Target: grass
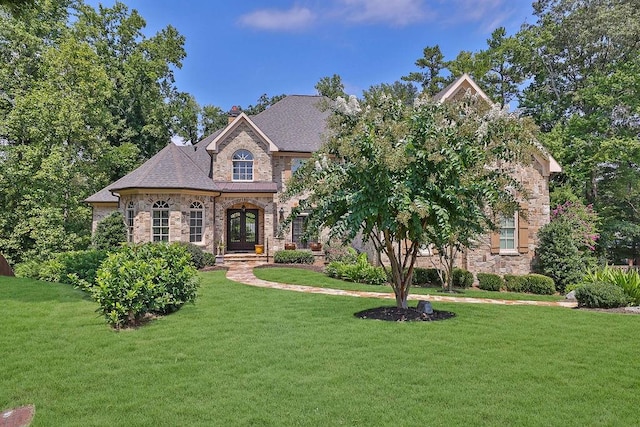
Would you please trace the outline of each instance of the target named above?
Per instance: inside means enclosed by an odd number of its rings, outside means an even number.
[[[249,287],[225,280],[223,272],[202,273],[203,284],[197,303],[136,330],[112,332],[95,312],[96,304],[68,286],[24,279],[0,278],[1,333],[0,338],[0,409],[34,402],[37,413],[32,426],[177,425],[201,426],[296,425],[328,426],[385,425],[636,425],[640,400],[640,371],[635,369],[640,316],[623,315],[558,308],[435,303],[435,308],[456,312],[456,319],[431,323],[393,323],[355,319],[354,312],[388,303],[380,300],[317,295]]]
[[[363,284],[351,282],[335,279],[314,271],[288,267],[275,267],[273,268],[256,268],[253,270],[256,277],[265,280],[290,284],[357,291],[380,292],[393,292],[392,288],[387,285],[383,286]],[[505,292],[494,292],[475,289],[456,289],[454,294],[443,292],[441,287],[411,287],[410,294],[426,295],[424,294],[479,298],[514,300],[553,301],[563,300],[564,297],[556,295],[538,295],[525,293]]]

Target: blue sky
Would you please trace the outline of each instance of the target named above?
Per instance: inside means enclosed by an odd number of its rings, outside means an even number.
[[[129,7],[137,10],[147,22],[146,34],[151,35],[168,25],[174,26],[186,39],[185,47],[187,54],[182,69],[176,71],[176,83],[179,90],[191,93],[201,105],[212,104],[226,110],[234,105],[247,106],[255,103],[263,93],[272,96],[282,94],[315,94],[314,86],[321,77],[340,74],[348,93],[358,95],[373,84],[390,83],[418,68],[413,64],[421,56],[424,47],[439,44],[446,59],[453,59],[460,50],[477,51],[486,47],[486,40],[497,26],[505,26],[509,35],[517,31],[521,24],[534,22],[530,0],[299,0],[295,1],[217,0],[124,0]],[[106,6],[112,6],[116,0],[107,0],[99,2]],[[96,6],[99,0],[88,0],[89,4]]]

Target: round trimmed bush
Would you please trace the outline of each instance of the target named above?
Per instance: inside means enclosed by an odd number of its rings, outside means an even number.
[[[476,276],[478,279],[480,289],[490,291],[500,291],[504,284],[503,279],[499,275],[491,273],[477,273]]]
[[[412,284],[416,286],[443,286],[443,284],[438,273],[438,269],[432,268],[421,268],[418,267],[414,268]],[[444,273],[442,276],[445,277]]]
[[[528,274],[523,277],[525,292],[529,292],[534,294],[545,295],[553,295],[556,290],[554,280],[550,277],[538,274]]]
[[[117,248],[127,241],[127,228],[122,213],[118,211],[114,211],[108,216],[101,220],[97,225],[92,241],[93,248],[100,250],[113,250]]]
[[[184,246],[188,254],[190,255],[192,263],[196,269],[202,269],[205,265],[205,258],[203,250],[198,246],[192,243],[184,242],[180,242],[176,244]]]
[[[524,276],[512,274],[505,274],[503,277],[505,283],[505,287],[507,291],[512,292],[526,292],[526,288],[525,283]]]
[[[628,305],[628,297],[621,288],[613,284],[604,282],[592,282],[582,284],[575,289],[575,296],[578,302],[578,307],[595,308],[611,308],[622,307]]]
[[[452,278],[453,286],[459,288],[469,288],[473,283],[473,273],[470,272],[464,269],[458,268],[454,268],[452,272]]]

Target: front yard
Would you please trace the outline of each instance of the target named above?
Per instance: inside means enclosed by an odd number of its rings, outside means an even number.
[[[197,303],[139,329],[113,332],[94,311],[98,305],[67,285],[0,277],[2,328],[0,336],[0,410],[31,403],[37,407],[33,426],[183,425],[634,425],[638,418],[640,374],[636,368],[640,317],[557,308],[434,303],[435,308],[455,312],[458,316],[448,321],[397,323],[355,319],[352,313],[391,302],[378,300],[307,294],[250,287],[228,281],[220,271],[202,274],[203,283]]]

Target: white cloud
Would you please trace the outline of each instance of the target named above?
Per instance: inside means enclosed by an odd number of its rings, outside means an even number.
[[[440,16],[445,24],[453,24],[463,22],[474,23],[479,24],[481,31],[488,33],[500,26],[507,26],[512,18],[516,16],[522,16],[521,12],[530,10],[530,2],[507,0],[436,0],[440,5]],[[451,11],[448,15],[446,12],[447,8]],[[518,22],[514,24],[520,25],[523,22]]]
[[[423,0],[339,0],[340,7],[342,8],[341,13],[348,21],[360,23],[387,23],[396,26],[405,26],[425,19],[429,14],[423,6]]]
[[[288,10],[283,10],[267,9],[257,10],[248,14],[241,16],[239,22],[243,25],[254,28],[266,30],[287,31],[303,29],[310,25],[315,19],[315,15],[310,9],[296,6]]]

